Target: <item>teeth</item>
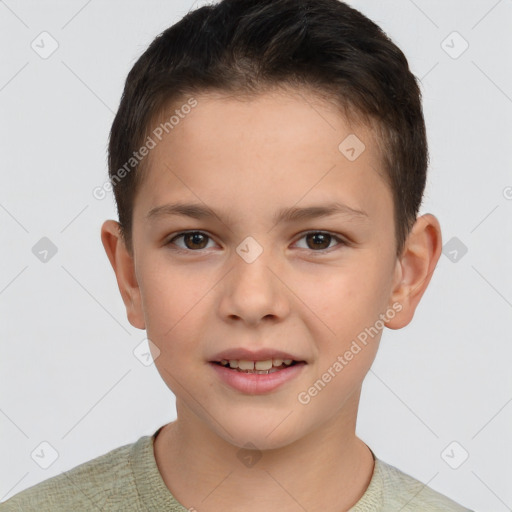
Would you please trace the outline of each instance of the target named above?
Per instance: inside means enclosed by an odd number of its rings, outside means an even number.
[[[254,365],[255,365],[254,361],[243,360],[239,360],[238,363],[238,368],[242,370],[254,370]],[[231,362],[230,360],[230,364],[231,366]]]
[[[273,362],[271,358],[270,360],[260,361],[255,362],[255,364],[254,366],[256,370],[268,370],[272,368],[273,364]]]
[[[224,366],[228,366],[233,369],[237,369],[247,371],[251,371],[255,373],[272,373],[284,365],[289,367],[293,361],[292,359],[283,359],[277,358],[275,359],[270,359],[262,361],[236,360],[229,360],[223,359],[219,362]]]

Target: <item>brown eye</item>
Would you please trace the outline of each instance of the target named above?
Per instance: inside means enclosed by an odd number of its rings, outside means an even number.
[[[310,244],[309,247],[315,249],[325,249],[329,247],[331,238],[330,234],[320,233],[313,233],[306,235],[307,244]]]
[[[198,232],[188,233],[184,235],[185,244],[188,248],[193,249],[201,249],[205,248],[205,242],[208,237],[203,234]]]
[[[197,231],[189,232],[181,233],[176,236],[169,241],[168,244],[176,243],[174,242],[179,239],[183,239],[184,247],[182,245],[176,244],[178,248],[192,251],[205,249],[210,238],[209,236],[204,233]]]
[[[331,244],[333,241],[337,241],[339,245],[345,245],[344,241],[338,237],[329,233],[325,232],[308,232],[299,240],[306,239],[306,247],[302,248],[313,250],[311,251],[318,252],[333,247]]]

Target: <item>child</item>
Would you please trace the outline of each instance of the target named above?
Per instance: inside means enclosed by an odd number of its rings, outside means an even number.
[[[177,419],[157,431],[23,491],[0,506],[0,510],[219,511],[462,511],[467,509],[379,459],[355,433],[361,385],[375,357],[384,326],[396,330],[409,324],[433,273],[442,248],[438,219],[429,214],[418,217],[426,176],[428,154],[420,91],[403,54],[368,18],[338,0],[225,0],[192,12],[156,38],[129,73],[119,110],[112,126],[109,148],[109,170],[120,221],[105,221],[100,236],[114,270],[131,325],[146,330],[156,368],[176,397]]]

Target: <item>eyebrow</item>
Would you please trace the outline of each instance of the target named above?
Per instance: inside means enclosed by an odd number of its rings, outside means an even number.
[[[275,224],[282,222],[290,223],[334,215],[343,215],[356,220],[367,218],[368,214],[362,210],[352,208],[342,203],[337,202],[333,202],[325,205],[302,207],[288,207],[280,210],[272,217]],[[185,216],[200,220],[215,217],[222,221],[223,215],[220,215],[208,206],[198,203],[170,203],[152,208],[146,216],[146,220],[152,220],[164,217],[173,216]]]

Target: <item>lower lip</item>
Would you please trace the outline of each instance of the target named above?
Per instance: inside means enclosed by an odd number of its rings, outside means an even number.
[[[256,395],[270,392],[276,389],[285,383],[290,381],[299,375],[306,363],[297,363],[287,368],[267,374],[257,374],[240,372],[236,370],[229,369],[221,365],[210,362],[209,364],[212,366],[222,380],[230,386],[243,393]]]

